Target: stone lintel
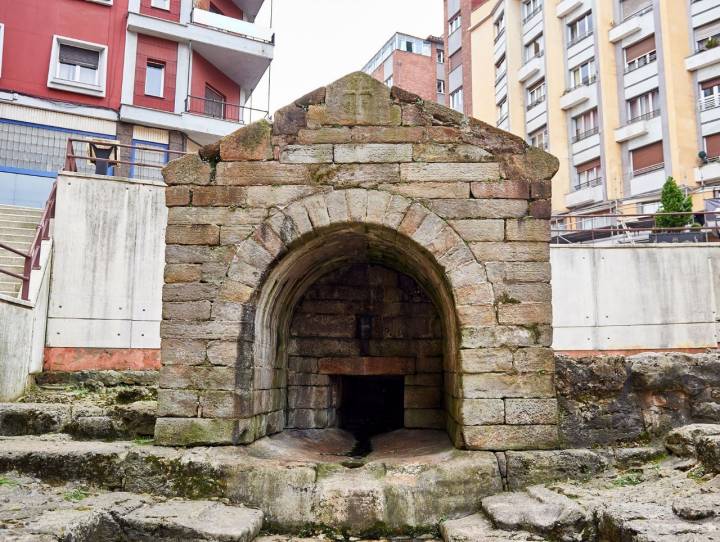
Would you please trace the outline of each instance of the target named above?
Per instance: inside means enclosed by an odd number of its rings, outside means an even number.
[[[318,365],[320,374],[337,375],[371,376],[372,375],[405,375],[414,374],[416,362],[415,358],[405,357],[330,357],[326,358],[321,358]]]

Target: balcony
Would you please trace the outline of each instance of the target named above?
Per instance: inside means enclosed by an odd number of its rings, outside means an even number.
[[[611,43],[616,43],[637,32],[642,31],[643,25],[642,16],[652,11],[653,9],[652,5],[650,5],[641,9],[635,13],[629,15],[621,22],[616,24],[608,33],[608,38]]]
[[[572,143],[574,144],[589,138],[599,133],[599,127],[594,127],[594,128],[587,130],[583,132],[577,133],[572,137]]]
[[[565,195],[565,203],[568,208],[572,208],[590,204],[602,202],[604,199],[604,194],[602,178],[597,178],[574,186],[573,191]]]
[[[557,4],[556,9],[556,15],[558,18],[562,18],[573,12],[576,8],[577,9],[582,6],[583,2],[582,0],[563,0]]]
[[[181,43],[191,43],[194,50],[205,58],[242,88],[250,89],[254,88],[269,66],[274,54],[274,37],[271,31],[250,23],[199,9],[194,7],[189,25],[132,12],[128,14],[127,27],[130,31],[162,38]]]
[[[560,105],[563,110],[567,110],[573,108],[582,103],[591,99],[593,95],[594,90],[592,87],[596,80],[595,75],[586,81],[578,85],[567,90],[560,98]]]
[[[702,68],[713,65],[720,62],[720,46],[708,49],[700,50],[693,55],[685,59],[685,66],[688,71],[696,71]]]
[[[528,80],[539,72],[543,67],[543,61],[544,52],[541,51],[527,61],[518,71],[518,78],[519,82],[524,82]]]
[[[536,15],[541,14],[543,10],[543,6],[542,4],[538,6],[533,10],[533,11],[529,13],[524,17],[522,22],[523,26],[527,25],[534,19]]]
[[[694,169],[695,181],[700,184],[720,182],[720,160],[717,158],[710,158],[708,163],[704,164],[699,167]]]
[[[462,44],[462,29],[458,29],[451,33],[448,37],[448,50],[447,54],[448,58],[454,53],[461,48]]]
[[[666,180],[664,167],[664,163],[660,163],[648,167],[635,170],[631,172],[630,187],[631,196],[643,194],[660,190]]]
[[[618,144],[647,134],[649,130],[649,125],[648,121],[657,117],[660,115],[660,110],[655,110],[631,119],[623,126],[615,130],[615,139]]]

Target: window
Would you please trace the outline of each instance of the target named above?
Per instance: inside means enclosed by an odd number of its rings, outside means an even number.
[[[529,134],[529,144],[533,146],[544,150],[547,149],[548,139],[548,135],[547,128],[548,127],[544,126],[539,129]]]
[[[526,22],[542,9],[542,0],[524,0],[522,5],[523,15],[523,22]]]
[[[589,12],[568,24],[568,44],[573,45],[589,35],[593,33],[593,26],[592,13]]]
[[[649,145],[630,151],[631,165],[633,176],[641,175],[664,167],[664,158],[662,140]]]
[[[450,94],[450,107],[458,111],[463,112],[463,89],[459,88]]]
[[[443,80],[437,80],[437,92],[441,94],[445,93],[445,81]]]
[[[573,142],[576,142],[591,136],[598,132],[598,111],[596,107],[577,116],[572,119],[573,131],[574,135],[573,138]]]
[[[204,113],[209,116],[217,118],[224,118],[224,110],[226,101],[225,96],[206,83],[205,90]]]
[[[164,93],[164,80],[165,64],[158,62],[151,61],[146,64],[145,95],[163,98]]]
[[[411,41],[406,41],[405,44],[405,50],[406,52],[410,52],[412,53],[414,51],[413,46],[413,42]]]
[[[527,108],[528,110],[537,105],[541,103],[545,100],[545,82],[546,81],[542,80],[531,87],[527,91]]]
[[[720,19],[699,27],[695,29],[696,51],[702,51],[717,45],[720,40]]]
[[[700,93],[701,97],[700,102],[700,109],[703,110],[711,109],[716,107],[720,107],[720,76],[700,83]]]
[[[652,0],[621,0],[621,15],[623,20],[627,19],[638,14],[643,11],[652,7]]]
[[[659,94],[658,89],[654,89],[654,90],[633,98],[627,101],[628,123],[630,123],[655,117],[659,114]]]
[[[720,132],[715,134],[709,135],[704,137],[704,149],[706,153],[708,158],[716,158],[720,157]]]
[[[495,65],[496,75],[496,82],[506,74],[507,70],[507,64],[506,57],[504,53]]]
[[[543,38],[542,34],[526,45],[524,49],[525,61],[526,62],[536,57],[541,56],[543,49]]]
[[[507,98],[503,98],[497,105],[497,125],[501,124],[508,116],[509,112],[508,106],[508,102]]]
[[[107,48],[106,46],[54,35],[51,53],[51,60],[48,73],[48,86],[52,88],[98,96],[105,96],[105,81]]]
[[[224,15],[224,14],[221,9],[217,7],[213,2],[209,3],[208,11],[212,13],[220,15]]]
[[[624,49],[626,67],[625,72],[627,73],[646,65],[656,60],[656,53],[655,36],[652,35],[636,43],[629,46]]]
[[[654,202],[645,202],[637,204],[637,210],[638,214],[653,214],[659,212],[660,207],[662,202],[656,201]]]
[[[436,52],[437,63],[442,64],[444,64],[445,58],[445,54],[443,49],[437,49]]]
[[[570,70],[570,90],[583,85],[588,85],[594,82],[596,75],[594,59],[590,59],[584,63]]]
[[[461,28],[461,15],[459,15],[455,17],[449,22],[449,34],[450,34]]]
[[[494,35],[496,39],[504,32],[505,28],[505,17],[504,12],[501,12],[497,18],[494,22]]]
[[[151,0],[151,7],[165,10],[169,11],[170,9],[170,0]]]
[[[385,81],[385,85],[389,87],[392,87],[393,85],[393,77],[391,74]]]
[[[601,183],[601,166],[600,159],[597,158],[576,166],[576,177],[575,190],[596,186]]]

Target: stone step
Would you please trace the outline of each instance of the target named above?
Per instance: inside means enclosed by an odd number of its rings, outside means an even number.
[[[158,371],[126,371],[104,370],[90,370],[86,371],[47,371],[35,375],[35,383],[40,386],[51,385],[56,385],[77,386],[81,385],[110,387],[115,386],[156,386],[158,381]]]
[[[36,221],[31,217],[20,215],[4,215],[0,214],[0,230],[7,228],[19,228],[31,230],[34,234],[40,221]]]
[[[39,208],[26,207],[9,205],[0,205],[0,216],[24,216],[36,218],[39,221],[42,215],[43,210]]]
[[[78,542],[94,542],[102,540],[132,540],[136,542],[167,542],[185,540],[213,542],[252,542],[260,532],[263,522],[262,512],[241,506],[233,506],[214,501],[165,500],[127,492],[106,492],[73,484],[53,486],[13,473],[2,475],[3,483],[0,487],[0,523],[2,527],[2,541],[41,541],[71,540]]]
[[[138,401],[123,405],[115,405],[104,407],[81,404],[25,403],[0,403],[0,436],[16,436],[39,435],[58,433],[67,433],[79,438],[92,439],[113,439],[143,437],[153,437],[157,406],[156,401]]]

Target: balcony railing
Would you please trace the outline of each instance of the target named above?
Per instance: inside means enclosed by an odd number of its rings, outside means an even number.
[[[587,130],[583,132],[576,132],[575,136],[572,139],[572,143],[576,143],[599,133],[599,127],[594,127],[594,128]]]
[[[632,177],[637,177],[645,174],[664,169],[664,162],[656,164],[642,168],[636,169],[630,172]]]
[[[186,100],[186,112],[227,121],[243,124],[253,122],[257,120],[268,118],[268,111],[239,105],[227,102],[196,96],[189,95]]]
[[[204,26],[213,28],[221,31],[246,37],[246,38],[265,43],[274,44],[274,34],[272,30],[263,28],[256,24],[197,8],[192,9],[192,22]]]
[[[539,97],[535,100],[534,101],[527,104],[526,109],[528,111],[545,101],[545,96],[540,96],[542,97]]]
[[[544,5],[540,4],[531,12],[526,15],[523,19],[522,23],[525,24],[529,21],[537,14],[542,11]]]
[[[632,18],[641,16],[653,10],[653,6],[651,2],[649,3],[650,4],[640,8],[635,11],[623,16],[622,23]]]
[[[597,79],[597,75],[595,74],[591,76],[584,79],[578,83],[568,88],[563,94],[567,94],[577,89],[585,86],[589,86],[595,83]]]
[[[500,39],[505,33],[505,28],[503,28],[495,35],[494,39],[494,43],[497,43]]]
[[[716,94],[707,97],[701,98],[698,102],[698,110],[703,111],[715,108],[720,107],[720,95]]]
[[[593,34],[593,30],[589,30],[583,34],[579,35],[568,41],[568,47],[571,47],[582,41]]]
[[[639,122],[652,119],[660,115],[660,110],[656,109],[647,113],[634,117],[628,120],[623,126],[627,126],[637,122]]]
[[[573,188],[573,192],[577,191],[582,190],[586,188],[594,187],[602,184],[602,177],[597,177],[581,183],[574,184]]]
[[[528,64],[532,61],[543,56],[544,54],[544,50],[542,50],[537,52],[530,56],[526,56],[524,60],[523,66],[527,65]]]

